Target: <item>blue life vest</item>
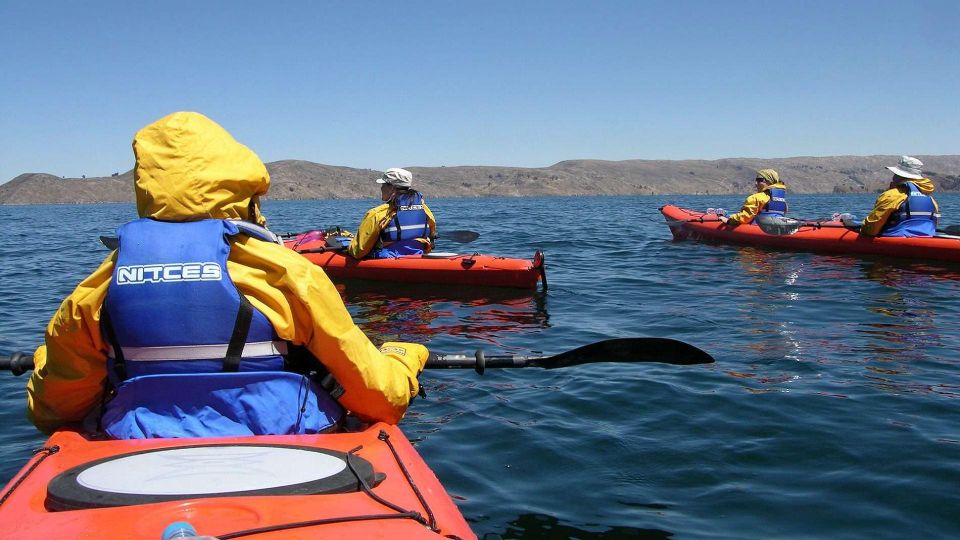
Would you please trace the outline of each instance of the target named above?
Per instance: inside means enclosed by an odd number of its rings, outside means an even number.
[[[914,237],[935,236],[938,219],[936,208],[933,198],[925,194],[912,182],[905,182],[901,185],[908,189],[908,197],[893,214],[892,212],[879,236],[892,237]]]
[[[767,191],[770,196],[770,199],[757,215],[767,215],[771,216],[775,215],[779,216],[783,216],[787,213],[786,192],[784,188],[769,188]]]
[[[284,370],[288,343],[279,340],[269,320],[238,291],[227,270],[227,259],[231,248],[228,238],[239,233],[257,235],[257,231],[232,221],[212,219],[181,224],[141,218],[118,228],[120,247],[101,315],[101,325],[111,349],[107,375],[117,394],[106,403],[101,425],[106,433],[117,439],[199,437],[316,433],[336,426],[344,412],[334,398],[308,377]]]
[[[396,201],[397,209],[395,216],[380,233],[379,238],[382,246],[371,252],[371,258],[393,258],[404,255],[415,255],[424,253],[425,244],[416,239],[426,239],[430,237],[430,230],[427,215],[423,208],[423,196],[414,190],[407,193],[398,193]]]

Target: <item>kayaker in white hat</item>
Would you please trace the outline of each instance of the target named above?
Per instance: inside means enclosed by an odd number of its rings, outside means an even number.
[[[864,220],[860,229],[860,234],[871,236],[911,237],[935,235],[939,216],[939,207],[931,195],[936,188],[930,179],[924,177],[922,172],[923,164],[918,158],[902,155],[897,165],[885,167],[894,174],[887,190],[880,194],[871,213]]]
[[[728,225],[735,226],[741,224],[751,223],[758,215],[783,216],[787,213],[788,206],[786,200],[786,185],[780,181],[779,174],[774,169],[762,169],[757,171],[755,181],[757,191],[746,199],[740,211],[728,217],[721,216],[720,220]]]
[[[369,210],[362,219],[356,236],[347,249],[347,253],[357,259],[368,258],[393,258],[404,255],[413,255],[429,253],[433,245],[432,240],[436,235],[436,220],[421,194],[412,188],[413,176],[410,171],[400,168],[389,168],[376,181],[380,186],[382,204]]]
[[[398,423],[419,388],[417,377],[427,361],[428,349],[416,343],[385,343],[379,351],[354,323],[339,294],[322,269],[275,240],[259,210],[259,198],[267,192],[270,178],[262,161],[215,122],[198,113],[178,111],[141,129],[134,138],[136,203],[140,218],[119,228],[119,247],[64,300],[46,328],[45,343],[34,354],[35,368],[28,383],[28,416],[41,431],[50,432],[62,425],[87,420],[115,439],[315,433],[338,426],[345,409],[365,420]]]

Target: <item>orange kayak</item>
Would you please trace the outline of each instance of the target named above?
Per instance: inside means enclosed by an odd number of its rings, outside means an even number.
[[[960,261],[960,238],[947,235],[932,237],[877,237],[863,236],[838,221],[806,222],[773,234],[766,232],[759,226],[752,223],[731,227],[720,222],[717,215],[667,205],[660,208],[675,240],[690,239],[779,248],[800,251],[861,255],[876,255],[903,258],[948,261]]]
[[[301,253],[310,261],[323,268],[330,278],[416,283],[535,289],[540,281],[547,287],[543,252],[537,251],[531,260],[476,254],[470,255],[451,253],[433,253],[426,255],[401,256],[397,258],[357,260],[338,251],[328,249],[323,238],[305,242],[297,238],[285,241],[285,245]]]
[[[72,430],[57,431],[0,493],[0,521],[4,537],[22,539],[80,538],[113,539],[160,539],[165,528],[173,522],[186,521],[200,534],[219,538],[294,539],[398,538],[409,539],[476,538],[439,481],[397,427],[378,423],[361,431],[330,434],[197,439],[91,440]]]

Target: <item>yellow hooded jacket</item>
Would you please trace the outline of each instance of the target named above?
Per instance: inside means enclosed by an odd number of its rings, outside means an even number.
[[[360,223],[356,237],[347,248],[347,253],[358,260],[367,256],[375,247],[383,247],[379,236],[382,231],[396,215],[396,209],[389,203],[385,203],[369,210]],[[422,205],[427,217],[431,237],[436,236],[436,221],[432,212],[424,201]],[[424,252],[427,253],[432,249],[432,245],[428,239],[416,239],[424,244]]]
[[[307,347],[346,389],[339,402],[362,419],[397,423],[419,389],[417,378],[429,354],[423,345],[408,343],[387,343],[379,351],[352,320],[333,284],[321,269],[290,249],[240,234],[235,239],[227,263],[228,273],[238,288],[271,322],[280,338]],[[183,222],[210,218],[246,220],[266,225],[259,209],[259,197],[267,192],[270,177],[263,163],[252,151],[235,141],[223,128],[199,113],[179,112],[163,118],[139,131],[134,138],[136,199],[139,216],[166,221]],[[100,315],[117,256],[116,250],[65,299],[47,326],[44,345],[34,352],[35,369],[28,383],[28,417],[41,430],[48,433],[65,423],[80,421],[99,405],[104,388],[108,347],[100,328]]]
[[[931,195],[935,189],[933,182],[927,178],[904,180],[896,186],[881,193],[876,200],[875,206],[871,212],[864,220],[860,230],[860,234],[871,236],[876,236],[881,233],[889,218],[908,198],[907,188],[902,183],[908,181],[914,183],[925,195]],[[934,199],[934,206],[939,213],[939,207]]]
[[[780,181],[777,172],[770,169],[762,169],[756,174],[760,177],[766,178],[769,185],[762,190],[747,197],[741,209],[741,211],[728,217],[728,224],[732,225],[745,224],[752,222],[754,218],[771,199],[768,190],[774,188],[786,189],[785,184]]]

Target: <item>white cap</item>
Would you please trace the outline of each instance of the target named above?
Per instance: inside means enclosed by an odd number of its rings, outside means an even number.
[[[397,187],[409,188],[412,184],[412,174],[411,172],[401,168],[389,168],[385,172],[376,182],[382,184],[390,184]]]
[[[887,166],[886,168],[888,169],[898,176],[910,179],[923,179],[922,170],[923,164],[919,159],[908,156],[901,156],[897,166]]]

